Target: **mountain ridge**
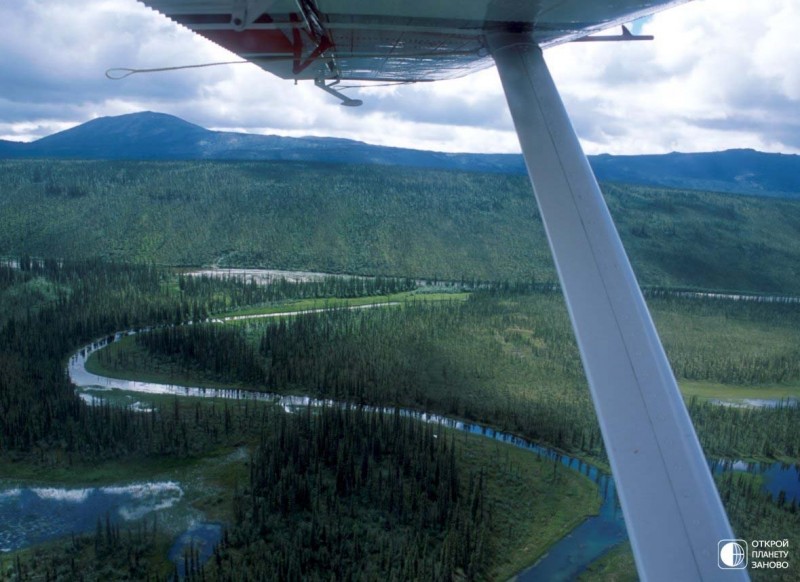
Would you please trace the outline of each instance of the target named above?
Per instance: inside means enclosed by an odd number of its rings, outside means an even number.
[[[210,130],[168,114],[147,111],[117,116],[97,118],[80,125],[28,143],[0,140],[0,158],[55,158],[82,159],[291,161],[330,163],[370,164],[508,174],[525,174],[524,162],[520,154],[495,154],[451,153],[372,145],[350,139],[319,137],[282,137]],[[604,154],[588,157],[599,181],[765,196],[800,198],[800,155],[757,152],[750,149],[733,149],[718,152],[635,155],[618,155]]]

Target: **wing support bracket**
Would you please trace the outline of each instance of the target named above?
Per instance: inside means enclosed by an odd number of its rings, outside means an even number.
[[[318,36],[313,28],[308,30],[308,34],[315,43],[315,47],[311,54],[306,57],[302,55],[304,45],[300,30],[297,28],[293,28],[291,45],[293,49],[293,66],[292,70],[293,74],[298,75],[310,66],[326,53],[325,52],[335,46],[327,35]],[[294,14],[289,16],[293,23],[299,22],[299,18]]]
[[[349,107],[354,107],[362,105],[364,101],[357,99],[353,99],[333,88],[336,85],[341,81],[336,80],[331,83],[326,83],[325,79],[317,78],[315,81],[315,85],[324,91],[334,96],[342,101],[341,105]]]
[[[252,24],[268,11],[268,9],[274,4],[273,0],[236,0],[233,5],[231,23],[236,31],[242,31]]]
[[[596,180],[578,140],[543,57],[530,32],[495,32],[487,38],[507,99],[564,294],[611,465],[640,577],[649,581],[702,580],[747,581],[747,571],[719,569],[718,543],[734,536],[678,387],[617,231]]]

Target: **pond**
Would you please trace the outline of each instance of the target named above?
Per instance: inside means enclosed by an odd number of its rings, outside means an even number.
[[[180,484],[170,481],[137,483],[117,486],[82,488],[65,488],[8,484],[0,487],[0,551],[7,552],[74,533],[95,532],[98,523],[105,527],[106,522],[115,523],[137,520],[176,505],[184,495]]]

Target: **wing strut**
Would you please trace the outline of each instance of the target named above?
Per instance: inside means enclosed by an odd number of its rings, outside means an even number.
[[[564,293],[611,464],[640,577],[644,580],[748,580],[745,570],[721,570],[718,564],[718,541],[733,538],[732,531],[669,364],[625,252],[599,188],[538,47],[529,32],[497,32],[487,38],[500,75]]]

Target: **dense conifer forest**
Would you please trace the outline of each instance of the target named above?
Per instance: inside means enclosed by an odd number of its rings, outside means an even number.
[[[162,374],[163,381],[251,386],[255,390],[309,395],[372,405],[396,405],[484,423],[571,452],[604,459],[600,434],[562,298],[551,291],[505,292],[499,287],[478,289],[467,302],[410,302],[400,306],[358,311],[339,309],[279,320],[169,327],[140,334],[95,356],[103,372],[133,377],[145,370]],[[649,299],[673,366],[679,379],[710,381],[725,385],[797,384],[800,380],[800,314],[796,304],[741,302],[663,297]],[[731,458],[796,458],[800,451],[800,412],[795,405],[756,410],[717,406],[694,398],[688,404],[707,452]]]
[[[221,579],[327,580],[331,579],[408,579],[445,580],[458,573],[468,579],[485,578],[489,572],[494,538],[483,472],[466,475],[456,461],[455,438],[434,427],[395,414],[391,416],[335,408],[288,418],[285,414],[276,419],[279,425],[258,448],[251,465],[248,488],[234,499],[234,524],[211,571],[221,572]]]
[[[459,279],[555,281],[556,277],[527,177],[381,166],[344,166],[290,162],[179,162],[0,160],[0,254],[73,258],[93,257],[174,265],[256,266],[329,272]],[[795,239],[800,231],[800,202],[796,201],[613,184],[605,184],[605,195],[641,284],[800,294],[800,251]]]

